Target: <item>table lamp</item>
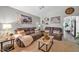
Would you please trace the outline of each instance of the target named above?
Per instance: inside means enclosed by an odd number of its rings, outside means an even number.
[[[8,34],[9,31],[12,27],[12,25],[10,24],[3,24],[3,28]]]

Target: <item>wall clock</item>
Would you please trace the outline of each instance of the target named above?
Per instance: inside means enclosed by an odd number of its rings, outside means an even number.
[[[75,11],[73,7],[70,7],[66,9],[65,12],[67,14],[71,14]]]

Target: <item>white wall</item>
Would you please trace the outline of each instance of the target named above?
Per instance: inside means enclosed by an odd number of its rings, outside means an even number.
[[[79,7],[77,6],[78,7],[74,6],[75,10],[75,12],[73,14],[69,15],[65,14],[65,10],[70,6],[53,6],[55,7],[51,6],[51,8],[48,8],[51,10],[47,10],[47,13],[46,11],[42,14],[41,19],[42,20],[44,19],[42,18],[48,17],[49,18],[57,16],[60,16],[61,18],[61,23],[57,24],[58,23],[50,23],[50,21],[48,26],[51,26],[54,27],[52,26],[57,27],[63,27],[63,25],[64,17],[71,16],[75,16],[79,15],[79,10],[78,9]]]
[[[51,10],[47,10],[47,13],[46,11],[42,14],[41,19],[42,22],[43,18],[48,17],[49,18],[57,16],[60,16],[61,18],[61,23],[57,24],[58,23],[50,23],[49,21],[49,25],[46,26],[55,27],[62,27],[62,30],[64,27],[63,26],[64,18],[68,16],[79,16],[79,7],[77,6],[78,7],[74,6],[75,10],[73,14],[69,15],[65,14],[65,10],[70,6],[56,6],[58,7],[54,6],[56,7],[51,7]],[[65,33],[64,32],[64,29],[63,31],[64,35],[66,36],[62,38],[64,38],[64,39],[72,41],[75,41],[73,36],[69,34]],[[45,24],[44,27],[46,27]],[[78,24],[79,24],[79,23],[78,22]]]
[[[2,24],[4,23],[8,23],[12,24],[13,30],[14,30],[19,27],[36,27],[36,24],[37,22],[40,23],[40,18],[36,16],[23,12],[12,8],[7,6],[0,6],[0,31],[2,28]],[[17,16],[18,18],[20,14],[26,15],[27,16],[31,16],[32,18],[32,24],[22,24],[17,22]]]
[[[79,32],[79,16],[77,16],[76,19],[76,38],[79,34],[78,35]]]

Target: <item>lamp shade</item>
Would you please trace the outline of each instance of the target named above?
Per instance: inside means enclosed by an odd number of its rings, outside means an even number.
[[[12,27],[12,25],[10,24],[3,24],[3,29],[11,29]]]

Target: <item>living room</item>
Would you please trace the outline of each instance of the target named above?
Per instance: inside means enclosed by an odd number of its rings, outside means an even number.
[[[79,7],[77,6],[69,6],[71,7],[67,6],[0,6],[0,43],[1,47],[0,50],[3,52],[7,51],[12,52],[44,52],[42,51],[49,52],[58,52],[56,51],[62,52],[79,51],[78,40],[76,40],[76,38],[78,39],[79,37],[78,21],[79,17],[78,18],[79,13],[78,11]],[[52,40],[50,47],[51,48],[47,47],[50,40],[46,39],[49,40],[45,43],[44,41],[42,47],[40,43],[41,42],[40,39],[44,39],[44,37],[47,33],[48,34],[45,38],[47,37],[48,38]],[[76,20],[76,24],[75,22]],[[10,43],[11,41],[11,45]],[[75,21],[72,21],[73,20]]]

